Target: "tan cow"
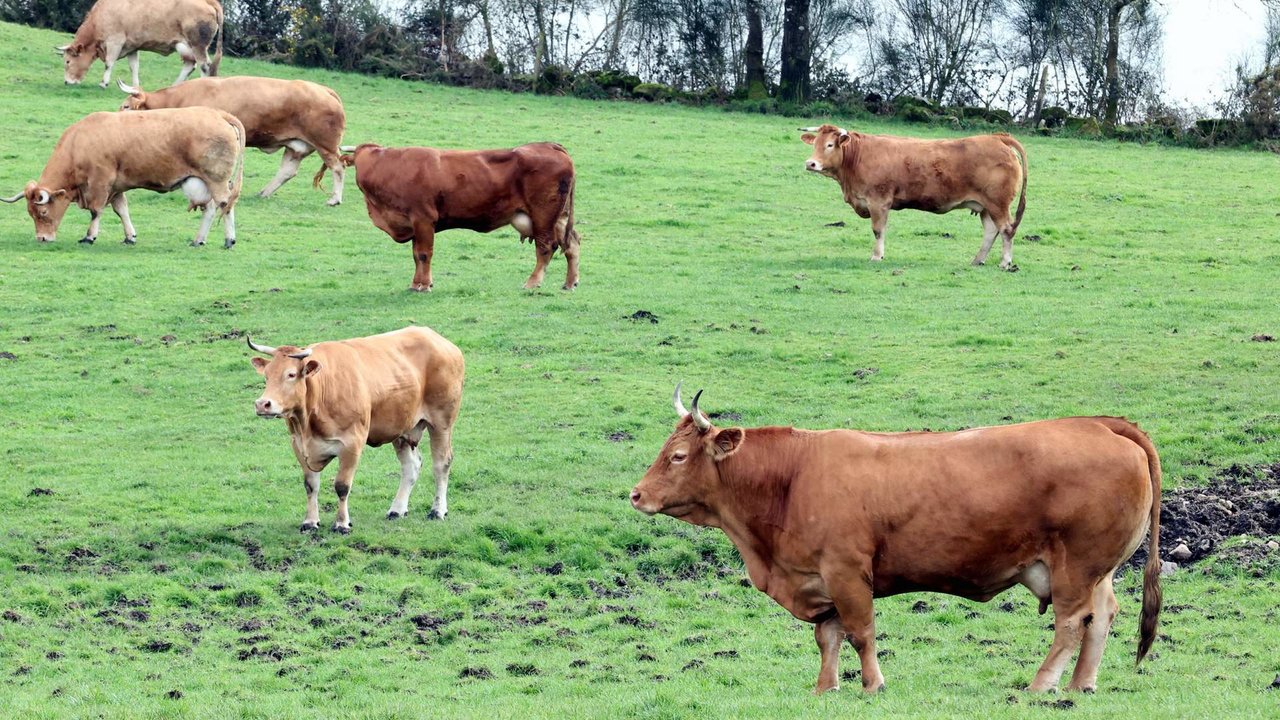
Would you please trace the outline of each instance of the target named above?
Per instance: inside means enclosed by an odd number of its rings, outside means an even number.
[[[829,124],[816,128],[801,128],[817,132],[802,134],[802,141],[815,147],[805,169],[838,180],[845,200],[861,218],[871,218],[875,244],[871,260],[878,261],[884,257],[884,234],[890,210],[915,209],[941,214],[964,208],[981,216],[984,228],[984,241],[972,264],[983,265],[997,235],[1003,236],[1002,269],[1013,270],[1012,241],[1026,208],[1026,152],[1018,141],[1004,133],[943,140],[874,135],[852,132]],[[1009,208],[1016,194],[1019,199],[1015,218],[1010,219]]]
[[[127,57],[131,71],[133,85],[138,86],[138,52],[143,50],[166,56],[176,51],[184,64],[174,84],[184,81],[198,64],[204,76],[216,75],[222,55],[223,8],[218,0],[97,0],[75,33],[73,41],[55,49],[64,58],[65,84],[79,84],[95,59],[101,59],[106,67],[100,87],[108,87],[114,63],[121,57]],[[212,60],[208,53],[217,41]]]
[[[334,189],[327,205],[334,206],[342,203],[344,168],[339,149],[345,126],[345,114],[341,98],[330,88],[309,81],[240,76],[221,78],[199,78],[153,92],[119,83],[121,89],[129,95],[120,110],[147,110],[205,105],[230,112],[243,122],[247,134],[246,145],[271,154],[284,147],[283,162],[275,178],[258,194],[262,197],[268,197],[297,174],[301,161],[312,152],[319,152],[324,165],[334,174]]]
[[[1049,653],[1028,689],[1052,691],[1077,648],[1081,651],[1068,689],[1093,691],[1105,642],[1118,608],[1111,577],[1150,531],[1137,658],[1140,663],[1154,640],[1161,600],[1158,553],[1161,477],[1159,458],[1149,438],[1131,422],[1112,417],[1079,417],[951,432],[874,433],[849,430],[806,431],[789,427],[717,428],[698,410],[698,395],[686,411],[677,385],[674,404],[681,421],[631,495],[632,506],[646,514],[662,513],[696,525],[722,528],[740,552],[752,583],[799,619],[813,624],[822,662],[815,692],[837,688],[839,649],[847,638],[860,655],[863,688],[874,693],[884,684],[877,660],[873,598],[918,591],[940,592],[984,602],[1016,584],[1024,585],[1055,614],[1055,634]]]
[[[339,501],[333,531],[348,534],[351,528],[347,500],[363,449],[392,443],[403,468],[400,486],[387,514],[389,520],[407,515],[410,494],[421,470],[422,458],[418,446],[425,431],[429,433],[436,493],[429,519],[443,519],[447,514],[447,492],[452,454],[451,436],[462,398],[464,367],[462,352],[451,342],[427,327],[409,327],[396,331],[364,338],[318,343],[305,349],[293,346],[267,347],[248,341],[250,349],[272,356],[269,361],[256,357],[250,362],[266,379],[266,389],[254,404],[257,415],[266,418],[284,418],[295,456],[302,469],[308,504],[301,531],[315,530],[320,522],[317,497],[320,472],[336,457],[340,463],[334,487]]]
[[[98,236],[101,213],[109,203],[123,222],[126,244],[135,244],[137,235],[130,219],[125,191],[141,188],[164,193],[181,188],[192,208],[201,207],[204,211],[201,225],[192,245],[203,245],[217,213],[223,213],[226,249],[235,245],[234,207],[242,184],[245,130],[235,116],[213,108],[199,107],[132,114],[93,113],[68,128],[62,135],[38,180],[28,183],[23,192],[0,201],[12,203],[25,198],[40,242],[51,242],[71,202],[90,212],[91,224],[80,242],[92,244]]]
[[[548,264],[557,249],[563,250],[568,266],[563,290],[573,290],[578,284],[579,235],[574,229],[574,191],[576,180],[574,165],[566,150],[556,143],[534,143],[507,150],[457,151],[421,147],[385,148],[375,144],[361,144],[343,160],[356,167],[356,181],[364,195],[371,221],[398,243],[411,242],[416,271],[409,289],[429,292],[434,285],[431,270],[435,232],[457,228],[486,233],[511,225],[522,237],[531,239],[536,252],[536,265],[524,286],[527,290],[541,285]]]

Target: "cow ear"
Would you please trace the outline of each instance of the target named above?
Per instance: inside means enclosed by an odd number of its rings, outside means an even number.
[[[60,189],[51,193],[51,197],[61,197],[67,194],[67,189]]]
[[[260,357],[251,357],[251,363],[257,372],[262,375],[265,375],[265,369],[268,365],[268,361]]]
[[[718,462],[730,456],[740,449],[745,438],[745,431],[741,428],[736,427],[719,430],[711,440],[710,449],[714,460]]]
[[[842,147],[846,146],[850,143],[852,136],[846,133],[839,136],[837,144]]]
[[[316,374],[321,368],[321,364],[317,361],[313,359],[310,359],[304,364],[302,376],[306,377]]]
[[[816,136],[810,133],[805,133],[800,138],[805,144],[810,145],[814,145],[816,138]]]

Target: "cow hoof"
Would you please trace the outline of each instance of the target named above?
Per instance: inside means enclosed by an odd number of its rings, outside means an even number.
[[[985,265],[985,260],[980,260],[975,258],[970,264],[975,267],[980,267]]]
[[[99,84],[98,86],[102,89],[107,89],[109,84],[109,83],[105,81],[100,83]]]
[[[335,199],[331,199],[326,202],[327,206],[333,207],[337,206],[341,204],[341,200]]]
[[[407,510],[403,512],[389,511],[386,516],[386,519],[391,520],[395,520],[399,519],[403,517],[407,517],[408,512]]]
[[[123,244],[132,246],[136,244],[137,240],[137,236],[136,235],[132,236],[128,236],[124,239]]]
[[[431,292],[433,285],[429,284],[414,283],[409,286],[409,290],[415,292]]]
[[[446,517],[447,513],[443,514],[439,513],[436,509],[432,509],[428,514],[427,518],[430,520],[442,520]]]
[[[224,249],[230,249],[234,247],[236,243],[236,238],[231,238],[224,241]]]
[[[999,267],[1003,270],[1010,273],[1014,273],[1018,272],[1020,268],[1015,264],[1010,263],[1006,265],[1003,264]]]
[[[332,531],[341,534],[346,535],[350,534],[351,530],[351,525],[343,526],[335,524],[332,528]]]
[[[91,245],[95,243],[95,239],[87,236],[79,240],[79,244],[86,244]]]
[[[317,530],[319,526],[319,522],[304,522],[299,529],[300,532],[309,532]]]
[[[579,283],[575,282],[571,285],[566,283],[562,288],[562,290],[567,291],[571,291],[575,290]]]
[[[871,262],[881,262],[883,259],[882,255],[881,257],[872,256],[870,259]]]
[[[194,239],[191,243],[192,248],[193,247],[201,247],[206,243],[202,240],[194,241]]]

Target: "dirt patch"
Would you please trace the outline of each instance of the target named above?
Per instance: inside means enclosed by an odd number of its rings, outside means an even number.
[[[718,658],[739,658],[739,652],[733,649],[728,650],[721,650],[713,652],[713,657]]]
[[[658,316],[647,310],[638,310],[631,315],[623,317],[634,322],[648,321],[652,324],[659,324],[660,321]]]
[[[158,639],[154,639],[141,646],[141,649],[145,651],[154,653],[167,652],[173,648],[173,643],[165,640]]]
[[[717,412],[711,412],[707,414],[708,418],[714,420],[723,420],[735,422],[742,420],[742,415],[739,413],[731,411],[719,411]]]
[[[16,361],[17,357],[16,355],[8,351],[0,352],[0,359]]]
[[[1068,710],[1075,707],[1074,701],[1069,699],[1061,699],[1054,701],[1033,701],[1030,705],[1057,709]]]
[[[166,698],[174,700],[181,699],[184,695],[179,689],[173,689],[164,694]]]
[[[0,613],[0,618],[8,622],[18,623],[23,621],[23,616],[12,610],[6,610],[2,613]]]
[[[623,430],[620,430],[609,433],[606,437],[611,442],[625,442],[634,440],[634,436],[630,432]]]
[[[459,674],[459,679],[466,679],[470,678],[482,680],[489,680],[494,677],[491,671],[485,667],[481,666],[479,667],[464,667]]]
[[[296,650],[275,645],[265,647],[256,646],[239,652],[237,657],[241,661],[245,661],[257,658],[273,662],[278,662],[298,654]]]
[[[638,627],[648,629],[656,628],[656,623],[642,620],[642,619],[633,615],[623,615],[617,618],[617,623],[620,624],[634,627]]]
[[[836,222],[826,223],[823,227],[836,227],[838,228],[847,226],[845,221],[834,221]]]
[[[1251,341],[1256,342],[1273,342],[1277,339],[1275,337],[1269,334],[1263,333],[1254,334],[1251,338]]]
[[[1203,487],[1185,488],[1165,493],[1162,501],[1160,539],[1161,550],[1166,556],[1180,545],[1185,545],[1188,552],[1180,554],[1182,564],[1195,563],[1213,554],[1223,542],[1232,537],[1245,536],[1260,538],[1280,534],[1280,463],[1249,467],[1234,465],[1224,470]],[[1278,553],[1263,544],[1235,549],[1238,556],[1247,563]],[[1141,567],[1147,560],[1147,545],[1145,541],[1127,564],[1132,567]]]
[[[540,674],[538,669],[534,665],[525,663],[513,663],[506,666],[506,671],[513,676],[535,676]]]
[[[556,563],[539,569],[542,573],[553,576],[557,576],[563,573],[564,569],[564,563],[557,561]]]
[[[878,373],[880,368],[876,367],[868,367],[866,368],[861,368],[853,371],[852,376],[858,380],[862,380]]]
[[[449,624],[451,620],[440,617],[425,614],[413,616],[410,620],[418,630],[429,630],[439,632],[439,630]]]
[[[88,559],[100,557],[97,553],[91,549],[84,547],[76,547],[67,554],[65,559],[67,563],[73,563]]]
[[[28,496],[51,496],[55,494],[52,489],[36,487],[29,490]]]

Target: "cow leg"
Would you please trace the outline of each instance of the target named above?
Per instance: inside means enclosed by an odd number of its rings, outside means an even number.
[[[321,149],[317,149],[325,166],[333,176],[333,191],[327,202],[327,206],[336,206],[341,204],[343,197],[345,166],[342,162],[339,155]]]
[[[300,532],[307,532],[319,528],[319,507],[318,503],[319,473],[304,469],[304,487],[307,499],[306,512],[304,519],[300,527]]]
[[[422,463],[421,453],[418,448],[419,434],[418,438],[401,437],[393,441],[397,456],[401,464],[402,476],[401,483],[386,517],[391,520],[407,515],[410,495],[419,476]]]
[[[861,664],[863,690],[869,693],[877,692],[884,687],[884,680],[879,668],[875,645],[875,631],[872,589],[869,584],[861,579],[866,574],[857,569],[844,569],[833,578],[836,582],[828,581],[840,621],[850,642],[858,653]]]
[[[877,206],[870,207],[870,213],[872,224],[872,228],[875,241],[871,261],[882,261],[884,254],[884,238],[888,214],[889,211],[887,207]]]
[[[978,253],[972,261],[972,265],[977,266],[984,265],[996,237],[999,233],[999,229],[991,215],[984,210],[981,214],[981,219],[984,230],[983,242]]]
[[[140,86],[139,73],[139,56],[136,50],[127,57],[132,79],[132,86],[136,88]]]
[[[336,494],[338,498],[336,520],[331,530],[344,534],[349,534],[351,530],[351,524],[348,511],[348,498],[353,482],[354,477],[364,445],[363,441],[345,443],[342,450],[339,454],[339,468],[334,486]]]
[[[434,246],[434,223],[423,221],[414,223],[414,233],[412,245],[412,250],[415,263],[415,274],[409,289],[413,291],[424,292],[429,292],[433,286],[431,270],[431,262]]]
[[[1013,229],[1011,224],[1006,223],[1003,227],[1002,232],[1003,239],[1002,242],[1002,259],[999,268],[1006,270],[1010,270],[1014,268],[1012,260]]]
[[[574,290],[578,285],[579,281],[578,262],[579,256],[580,238],[575,230],[565,238],[563,246],[563,253],[566,259],[568,265],[565,283],[563,287],[564,290]]]
[[[91,221],[85,235],[79,242],[85,244],[91,244],[95,242],[99,232],[102,212],[110,199],[109,184],[100,178],[90,178],[85,185],[86,189],[82,197],[84,205],[90,213]]]
[[[1052,585],[1052,603],[1055,615],[1055,633],[1049,652],[1028,689],[1032,692],[1042,692],[1054,690],[1072,655],[1080,645],[1086,624],[1092,625],[1093,592],[1097,582],[1079,576],[1063,566],[1069,561],[1060,556],[1051,559]]]
[[[125,236],[124,243],[128,245],[132,245],[136,243],[137,236],[136,231],[131,221],[126,198],[124,193],[119,193],[112,198],[110,202],[113,209],[121,220],[123,227]]]
[[[104,48],[104,58],[105,69],[103,79],[99,86],[106,89],[109,84],[113,67],[119,56],[122,49],[122,45],[118,43],[107,43]]]
[[[196,61],[190,47],[185,42],[180,42],[175,45],[176,51],[183,63],[182,69],[173,84],[176,85],[186,80],[194,70],[196,65]]]
[[[428,519],[442,519],[446,517],[448,511],[447,496],[449,477],[453,456],[451,441],[451,426],[442,424],[429,426],[431,454],[433,462],[432,472],[436,485],[436,491],[431,510]]]
[[[839,690],[839,674],[838,670],[840,650],[847,634],[837,614],[828,619],[816,624],[814,630],[816,642],[820,651],[821,659],[820,670],[814,694],[820,694],[833,690]]]
[[[549,242],[544,242],[536,238],[533,242],[536,252],[536,260],[534,269],[524,285],[524,289],[533,289],[539,287],[543,281],[546,269],[554,253],[554,249]]]
[[[215,219],[216,213],[216,209],[212,201],[203,205],[203,214],[201,223],[197,233],[191,244],[193,247],[204,246],[209,232]]]
[[[1096,689],[1096,678],[1108,635],[1118,609],[1112,584],[1113,572],[1107,574],[1096,586],[1093,593],[1092,616],[1091,622],[1086,622],[1082,645],[1068,690],[1092,692]]]
[[[230,249],[236,244],[236,237],[234,211],[234,207],[230,207],[225,210],[223,214],[224,232],[224,249]]]
[[[299,152],[290,147],[286,147],[282,159],[282,163],[275,177],[258,193],[259,197],[269,197],[285,183],[297,175],[302,159],[311,151]]]

